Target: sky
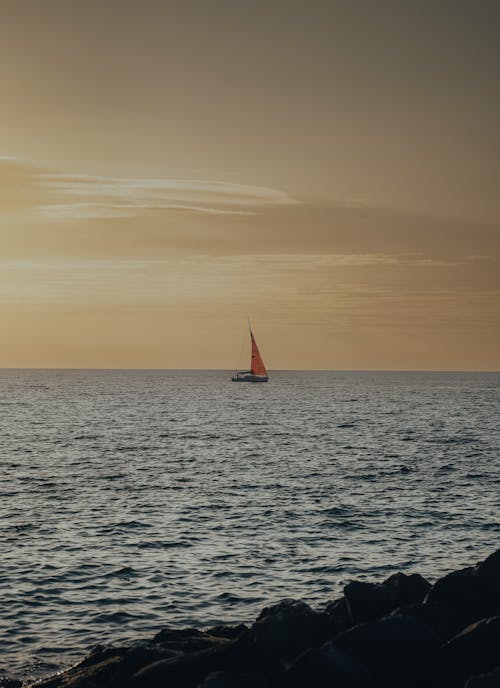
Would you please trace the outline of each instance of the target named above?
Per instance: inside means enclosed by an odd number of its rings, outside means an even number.
[[[241,368],[249,361],[248,317],[268,369],[363,369],[500,370],[500,7],[495,0],[410,0],[253,0],[92,0],[78,1],[0,0],[0,367]]]

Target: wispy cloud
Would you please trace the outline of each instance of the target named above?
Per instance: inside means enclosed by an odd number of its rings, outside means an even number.
[[[3,200],[16,199],[16,207],[33,210],[46,218],[75,218],[128,217],[149,212],[177,212],[201,214],[237,214],[254,214],[266,207],[290,205],[298,202],[284,191],[267,187],[239,184],[217,180],[113,177],[56,173],[40,169],[14,158],[3,156],[0,160],[0,182],[8,183],[9,193]]]
[[[91,202],[41,205],[37,208],[44,217],[54,219],[65,219],[69,218],[78,219],[92,219],[112,217],[128,217],[150,212],[155,213],[167,211],[207,215],[252,215],[256,211],[231,209],[173,203],[160,203],[152,201],[145,203],[113,203],[108,201],[103,203]]]
[[[231,255],[209,258],[209,256],[192,256],[191,260],[197,261],[202,260],[216,262],[221,265],[235,266],[239,269],[244,266],[257,265],[274,270],[282,269],[289,270],[293,272],[303,270],[307,271],[325,268],[357,268],[383,266],[429,268],[455,267],[464,265],[466,261],[445,260],[428,258],[418,253],[410,252],[406,253],[281,253],[259,254]]]
[[[399,282],[397,290],[387,284],[388,269],[401,267],[427,273],[434,267],[443,268],[442,262],[434,263],[414,254],[393,255],[373,254],[358,255],[340,254],[253,254],[220,256],[196,255],[167,259],[68,259],[0,260],[0,302],[94,301],[129,302],[139,299],[156,303],[195,298],[199,301],[216,297],[217,302],[223,302],[238,293],[241,299],[246,294],[253,298],[260,293],[265,298],[278,294],[301,299],[319,299],[334,294],[340,299],[348,283],[350,295],[374,296],[381,289],[399,300],[402,290],[407,294],[414,288]],[[381,269],[385,279],[379,284],[366,285],[367,269]],[[425,284],[435,290],[427,275]],[[446,267],[453,269],[457,264],[450,262]],[[423,293],[424,288],[419,287],[415,293]]]

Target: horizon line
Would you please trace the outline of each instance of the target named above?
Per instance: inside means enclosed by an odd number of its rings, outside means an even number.
[[[23,370],[32,371],[115,371],[125,372],[127,371],[136,372],[140,371],[151,372],[219,372],[230,373],[236,369],[230,368],[212,368],[180,367],[176,368],[138,367],[92,367],[64,366],[60,367],[46,366],[0,366],[0,371],[14,370],[19,371]],[[410,373],[414,372],[429,373],[500,373],[500,369],[479,368],[475,369],[468,368],[464,369],[414,368],[394,368],[390,369],[380,368],[289,368],[278,368],[269,370],[273,373],[288,372],[364,372],[371,373],[382,372],[386,373],[395,372],[403,372]]]

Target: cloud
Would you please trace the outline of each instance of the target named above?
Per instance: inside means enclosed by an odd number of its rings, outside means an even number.
[[[77,174],[65,174],[50,172],[11,157],[3,156],[0,160],[0,180],[3,190],[0,201],[4,209],[23,209],[38,213],[44,218],[59,219],[105,218],[110,217],[131,217],[149,212],[176,212],[213,215],[241,215],[254,214],[269,206],[280,206],[296,204],[296,200],[283,191],[267,187],[239,184],[217,180],[109,177]]]
[[[150,212],[154,213],[166,211],[208,215],[252,215],[256,211],[230,209],[191,205],[184,205],[177,203],[158,203],[151,201],[146,203],[114,203],[110,202],[102,203],[90,202],[42,205],[37,208],[45,218],[56,219],[88,219],[128,217]]]
[[[132,302],[137,301],[156,303],[194,299],[201,302],[213,298],[218,302],[224,302],[238,294],[240,298],[273,298],[277,296],[319,302],[334,295],[339,304],[349,298],[374,298],[375,294],[391,294],[390,298],[399,300],[402,294],[423,294],[428,289],[435,292],[438,286],[428,274],[424,282],[426,288],[408,283],[407,270],[414,269],[418,281],[422,270],[429,271],[436,265],[418,255],[348,254],[251,254],[222,256],[195,255],[166,259],[70,259],[0,260],[0,302],[72,302]],[[392,283],[387,268],[396,270],[397,290]],[[375,280],[371,268],[380,270],[381,280]],[[405,277],[402,282],[398,270],[402,265]],[[454,268],[457,264],[450,262],[447,267]]]

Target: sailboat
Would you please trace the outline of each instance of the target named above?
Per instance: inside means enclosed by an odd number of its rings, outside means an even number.
[[[258,348],[256,341],[249,322],[249,329],[251,341],[251,363],[250,370],[237,372],[235,376],[231,377],[233,382],[268,382],[268,374]]]

